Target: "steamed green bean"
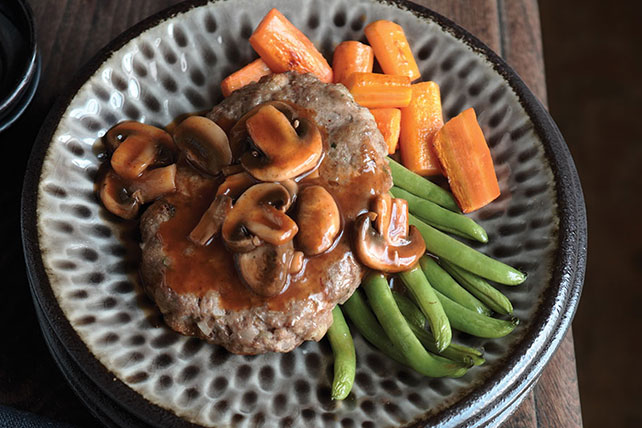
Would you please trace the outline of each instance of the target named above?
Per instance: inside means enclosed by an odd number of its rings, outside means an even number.
[[[413,215],[409,215],[409,223],[417,228],[423,237],[428,251],[433,254],[482,277],[502,284],[515,285],[522,283],[526,280],[526,275],[514,268],[481,253],[425,223]]]

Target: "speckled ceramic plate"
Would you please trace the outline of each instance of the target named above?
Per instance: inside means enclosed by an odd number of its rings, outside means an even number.
[[[482,43],[445,18],[409,3],[366,0],[191,1],[160,13],[127,31],[97,55],[83,70],[50,113],[37,140],[26,174],[23,197],[23,238],[32,291],[58,346],[82,372],[82,377],[118,406],[101,409],[107,415],[118,411],[155,426],[353,426],[360,427],[413,425],[450,426],[495,425],[505,418],[533,384],[563,337],[573,316],[581,288],[585,265],[586,223],[581,188],[569,152],[553,121],[515,73]],[[383,357],[355,334],[358,362],[355,388],[345,402],[330,401],[332,358],[328,344],[308,342],[289,354],[269,354],[251,357],[231,355],[221,348],[171,331],[142,291],[136,271],[139,254],[136,229],[115,219],[103,209],[94,196],[93,182],[99,162],[93,150],[94,143],[115,123],[128,118],[164,126],[180,114],[207,109],[221,100],[219,85],[223,77],[255,58],[247,38],[270,7],[277,7],[330,58],[333,47],[342,40],[363,38],[363,25],[378,18],[392,19],[404,26],[425,80],[435,80],[441,87],[445,117],[449,118],[468,107],[474,107],[491,148],[502,192],[500,199],[473,215],[488,231],[491,243],[477,248],[529,273],[529,279],[521,286],[501,289],[509,296],[522,323],[511,335],[500,340],[484,340],[461,335],[459,341],[484,348],[487,363],[459,379],[423,378]]]

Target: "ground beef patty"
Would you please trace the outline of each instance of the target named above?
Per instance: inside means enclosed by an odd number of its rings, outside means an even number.
[[[259,82],[237,91],[214,108],[207,116],[218,123],[228,127],[254,107],[265,102],[276,100],[291,102],[311,111],[314,119],[324,135],[325,154],[317,173],[300,181],[300,187],[313,184],[323,186],[335,199],[342,215],[342,232],[332,250],[307,259],[303,270],[290,278],[288,288],[281,295],[265,298],[252,293],[237,277],[231,255],[225,250],[221,241],[216,239],[206,247],[195,246],[187,236],[214,197],[218,182],[214,178],[204,176],[184,165],[179,167],[177,175],[177,192],[155,202],[141,217],[141,227],[143,258],[141,271],[146,291],[157,304],[169,326],[184,334],[197,336],[225,347],[232,352],[246,354],[290,351],[303,341],[321,339],[332,322],[331,310],[338,303],[344,302],[358,286],[365,270],[352,253],[350,244],[351,226],[357,215],[367,210],[373,195],[387,192],[392,183],[386,161],[386,146],[369,111],[357,105],[344,86],[323,83],[311,75],[285,73],[265,77]]]

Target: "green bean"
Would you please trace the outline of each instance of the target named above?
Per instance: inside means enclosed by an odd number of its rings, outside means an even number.
[[[435,353],[452,360],[463,364],[482,365],[485,361],[480,351],[476,349],[457,344],[452,342],[444,351],[438,351],[435,342],[434,336],[424,328],[426,319],[420,309],[408,298],[394,291],[393,296],[400,310],[406,319],[413,332],[428,351]]]
[[[514,330],[520,320],[513,318],[509,321],[490,317],[482,315],[468,309],[435,290],[435,293],[439,299],[454,329],[479,337],[486,338],[497,338],[505,336]]]
[[[409,270],[398,274],[410,292],[418,303],[420,308],[427,318],[437,346],[440,351],[445,349],[450,343],[452,336],[452,331],[450,327],[450,323],[431,285],[418,265]]]
[[[386,335],[382,328],[368,306],[360,290],[357,289],[347,301],[342,306],[342,308],[363,337],[376,348],[390,358],[404,365],[409,365],[407,361]]]
[[[475,250],[459,241],[428,225],[413,215],[409,215],[409,223],[417,227],[424,239],[428,251],[435,255],[482,277],[502,284],[511,285],[519,285],[527,279],[525,274],[497,260],[491,258]]]
[[[452,211],[461,212],[452,194],[448,191],[415,173],[409,170],[389,157],[388,159],[394,185],[416,195],[439,205]]]
[[[466,372],[466,368],[445,358],[428,353],[412,331],[396,304],[384,275],[377,273],[370,273],[362,285],[365,290],[371,307],[388,337],[405,357],[412,368],[422,374],[433,377],[449,376],[456,377],[462,376]]]
[[[356,357],[354,343],[348,327],[339,306],[335,306],[332,312],[333,318],[333,322],[327,332],[327,334],[334,356],[334,377],[332,387],[332,399],[339,400],[345,399],[349,394],[353,386],[356,370]]]
[[[459,283],[495,312],[506,315],[513,313],[513,307],[509,299],[503,294],[483,279],[467,271],[444,260],[441,264]]]
[[[390,190],[395,198],[400,198],[405,199],[408,203],[409,211],[432,226],[443,231],[484,243],[488,243],[488,237],[486,232],[483,228],[470,218],[462,214],[453,212],[425,199],[419,197],[407,191],[397,187],[394,187]]]
[[[434,259],[429,256],[423,256],[420,260],[420,265],[426,277],[433,287],[456,302],[469,309],[485,315],[490,315],[491,311],[488,307],[453,279]]]

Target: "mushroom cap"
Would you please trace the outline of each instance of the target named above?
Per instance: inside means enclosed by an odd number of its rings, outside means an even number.
[[[301,249],[307,256],[312,256],[320,254],[326,251],[331,247],[339,233],[341,228],[341,218],[339,210],[335,201],[331,194],[322,186],[314,185],[306,187],[299,193],[297,205],[298,207],[296,218],[299,229],[296,239],[297,248]]]
[[[172,137],[167,131],[157,127],[139,122],[130,120],[121,122],[110,129],[105,135],[103,139],[108,150],[112,154],[120,145],[120,144],[132,136],[136,136],[141,137],[149,141],[153,141],[153,144],[159,146],[159,149],[165,149],[173,153],[177,150]]]
[[[250,174],[259,180],[266,181],[282,181],[302,175],[317,166],[323,152],[323,146],[321,134],[317,126],[310,120],[306,118],[297,118],[293,124],[286,115],[272,105],[260,106],[258,111],[246,120],[246,127],[253,146],[250,150],[245,152],[240,159],[241,163]],[[298,123],[295,130],[293,125]]]
[[[163,167],[145,170],[140,177],[130,182],[127,188],[130,193],[138,195],[141,204],[147,203],[155,199],[168,193],[174,192],[176,188],[176,182],[175,178],[177,169],[176,164]]]
[[[269,101],[256,106],[243,115],[234,125],[229,132],[229,140],[233,158],[235,160],[239,160],[244,153],[251,149],[252,145],[252,141],[248,134],[246,126],[247,119],[257,113],[261,107],[271,105],[284,114],[291,123],[300,115],[296,111],[298,106],[291,103],[280,101]]]
[[[394,273],[404,271],[414,265],[425,252],[426,248],[423,238],[416,227],[412,226],[408,227],[408,213],[407,202],[402,199],[392,199],[389,194],[378,195],[373,204],[373,208],[377,211],[362,214],[355,219],[353,241],[356,255],[363,264],[373,269],[389,273]]]
[[[225,219],[222,228],[222,236],[227,248],[234,252],[244,252],[252,250],[263,241],[273,245],[282,245],[292,240],[298,231],[298,225],[285,213],[291,204],[290,194],[286,188],[278,183],[258,183],[246,190],[238,199]]]
[[[250,187],[257,183],[255,179],[246,172],[241,172],[227,176],[225,179],[218,187],[216,195],[224,195],[229,196],[233,200],[237,199]]]
[[[227,215],[232,208],[232,199],[226,195],[217,195],[199,221],[199,222],[189,235],[189,239],[198,245],[205,246],[210,242],[211,238],[218,234]]]
[[[299,176],[314,169],[318,165],[323,153],[323,143],[321,133],[314,122],[302,108],[294,104],[280,101],[270,101],[257,106],[241,117],[230,131],[230,145],[234,159],[238,159],[246,170],[260,181],[282,181]]]
[[[116,149],[113,153],[110,162],[113,169],[118,175],[126,179],[131,180],[140,177],[147,168],[152,165],[156,157],[156,148],[152,140],[140,135],[132,135],[123,141]]]
[[[97,184],[99,197],[108,211],[124,219],[132,219],[138,214],[140,203],[138,199],[134,197],[127,191],[125,183],[111,168],[105,168],[99,178]]]
[[[230,164],[232,160],[232,155],[227,136],[223,130],[214,122],[202,116],[190,116],[181,122],[176,128],[174,132],[174,140],[177,146],[185,155],[189,161],[202,171],[212,175],[216,175],[220,172],[222,168]]]
[[[266,297],[274,296],[279,294],[284,290],[288,280],[294,250],[292,241],[289,241],[281,245],[263,244],[250,251],[241,253],[235,253],[234,258],[237,271],[245,284],[253,291],[257,294]]]

